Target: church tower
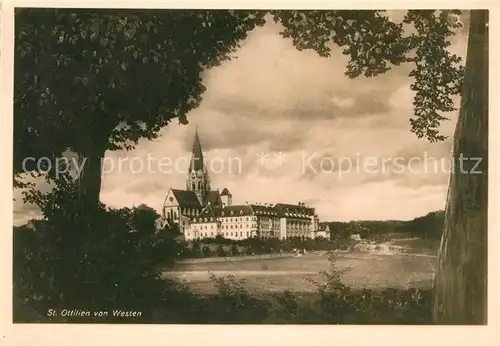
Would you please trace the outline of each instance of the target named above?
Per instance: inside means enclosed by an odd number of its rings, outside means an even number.
[[[221,195],[220,193],[221,200],[223,207],[231,206],[232,204],[232,196],[228,189],[226,188],[225,187],[222,191]]]
[[[204,160],[202,149],[198,133],[197,128],[196,129],[194,142],[193,144],[192,155],[188,173],[187,184],[187,190],[194,192],[199,202],[203,207],[207,196],[210,190],[210,184],[206,162]]]

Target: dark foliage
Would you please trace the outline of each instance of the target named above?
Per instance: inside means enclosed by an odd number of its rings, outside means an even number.
[[[164,266],[172,264],[177,252],[177,245],[173,239],[152,234],[146,235],[136,232],[131,222],[130,209],[113,209],[100,205],[98,209],[92,209],[92,219],[81,218],[81,206],[75,196],[75,186],[69,180],[64,183],[60,181],[58,187],[48,194],[32,194],[28,197],[40,206],[44,212],[45,220],[37,223],[35,229],[23,228],[14,229],[14,264],[13,273],[14,305],[29,307],[41,315],[45,315],[48,309],[87,309],[98,310],[114,308],[131,309],[147,309],[156,305],[163,298],[168,286],[167,282],[161,279],[155,269],[160,263]]]
[[[382,240],[391,235],[396,234],[405,234],[410,236],[433,240],[440,240],[444,224],[444,211],[436,211],[409,221],[398,221],[394,220],[380,221],[374,221],[338,222],[329,222],[329,225],[332,239],[347,239],[351,234],[358,233],[364,238],[378,240]]]
[[[202,83],[200,73],[229,59],[241,40],[255,27],[264,24],[262,11],[148,10],[44,9],[17,9],[15,20],[15,57],[14,128],[16,143],[14,147],[14,172],[21,172],[21,161],[27,156],[56,158],[67,149],[84,154],[98,147],[105,150],[130,149],[142,138],[155,138],[161,128],[177,117],[181,123],[186,123],[186,113],[198,106],[205,88]],[[37,167],[26,167],[31,170]]]
[[[226,251],[222,245],[219,245],[216,250],[216,253],[218,257],[224,257],[228,256],[228,252]]]
[[[152,235],[155,231],[155,221],[161,216],[154,209],[144,204],[142,204],[137,207],[133,207],[131,214],[131,222],[134,229],[137,232],[144,235]]]

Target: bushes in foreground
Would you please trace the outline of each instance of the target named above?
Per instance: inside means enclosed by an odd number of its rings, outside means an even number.
[[[318,284],[318,292],[304,293],[292,292],[288,290],[279,293],[253,294],[247,291],[242,282],[238,280],[232,275],[217,277],[211,273],[211,279],[217,289],[217,294],[202,296],[193,296],[182,303],[184,309],[182,315],[177,315],[172,319],[164,318],[156,323],[237,324],[421,324],[431,324],[431,292],[413,288],[408,290],[394,289],[390,288],[382,290],[352,290],[340,282],[340,273],[332,270],[324,274],[327,280],[322,284]]]
[[[168,237],[145,236],[132,232],[122,210],[115,210],[101,206],[93,211],[94,219],[81,218],[73,194],[56,189],[58,203],[46,202],[44,211],[47,221],[35,230],[24,229],[14,234],[14,275],[13,279],[14,299],[14,322],[135,323],[318,323],[424,324],[430,321],[430,293],[416,290],[353,291],[341,283],[341,274],[335,267],[335,258],[330,257],[331,269],[325,274],[326,282],[319,285],[315,294],[299,294],[291,292],[259,295],[248,292],[242,283],[232,276],[211,278],[217,289],[218,295],[197,295],[184,286],[161,278],[157,269],[160,263],[172,263],[182,251],[174,240]],[[236,253],[237,247],[224,248],[221,243],[215,250],[219,255],[227,256],[231,251]],[[80,312],[89,312],[89,315],[62,314],[63,309]],[[193,250],[202,253],[204,247],[193,245]],[[268,249],[275,248],[277,244],[269,243]],[[213,251],[205,245],[205,253]],[[261,240],[252,240],[259,246]]]
[[[119,300],[90,311],[108,311],[109,315],[104,317],[94,316],[47,316],[47,308],[59,308],[55,305],[42,303],[43,309],[30,310],[20,304],[15,306],[14,322],[59,323],[162,323],[185,324],[402,324],[431,324],[431,291],[390,289],[380,290],[353,290],[341,283],[341,273],[335,266],[335,257],[330,257],[331,269],[324,273],[325,283],[316,283],[318,292],[302,293],[288,291],[273,293],[256,294],[248,291],[243,282],[238,280],[232,275],[220,277],[211,274],[210,278],[217,290],[217,294],[205,295],[196,294],[184,285],[166,281],[164,290],[150,290],[146,300],[155,304],[127,306],[134,307],[133,311],[140,312],[140,316],[132,317],[113,316],[113,311],[121,307],[126,310]],[[131,286],[129,297],[141,293]],[[85,305],[78,304],[80,308],[85,310]]]
[[[58,323],[155,323],[178,324],[407,324],[431,325],[431,291],[387,289],[378,291],[372,290],[352,290],[345,288],[317,293],[296,293],[288,291],[258,295],[249,293],[234,276],[218,277],[212,276],[212,280],[219,290],[217,294],[203,296],[195,294],[182,287],[166,292],[163,298],[159,299],[156,308],[134,309],[141,312],[141,316],[134,318],[112,316],[110,308],[110,315],[106,317],[48,317],[40,312],[34,317],[26,310],[18,312],[14,322]]]
[[[169,323],[204,323],[208,324],[221,323],[268,324],[431,324],[431,292],[413,288],[406,290],[389,288],[382,290],[353,290],[342,283],[341,278],[343,272],[336,267],[336,258],[334,253],[330,253],[329,258],[330,266],[329,270],[322,273],[325,279],[323,283],[316,283],[318,292],[306,293],[299,293],[286,290],[282,293],[268,294],[252,294],[245,289],[242,281],[238,281],[233,275],[222,277],[209,275],[217,290],[217,294],[200,297],[186,300],[184,314],[171,321],[164,320],[160,322]]]
[[[203,306],[204,315],[196,317],[193,322],[194,315],[188,316],[183,323],[201,323],[214,324],[218,323],[271,324],[431,324],[430,303],[430,292],[415,289],[405,290],[388,289],[379,292],[370,290],[354,291],[346,289],[338,292],[319,295],[315,293],[297,294],[288,291],[272,295],[265,295],[258,297],[247,294],[240,293],[232,295],[218,295],[210,296],[198,301],[199,306]],[[174,321],[170,323],[180,323]]]

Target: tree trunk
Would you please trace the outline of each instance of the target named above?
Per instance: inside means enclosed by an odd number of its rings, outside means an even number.
[[[83,153],[79,154],[81,160],[80,165],[84,165],[77,183],[79,206],[81,212],[83,213],[90,212],[98,208],[102,177],[102,159],[104,158],[105,150],[105,145],[103,144],[102,146],[93,148]]]
[[[452,170],[446,205],[445,222],[438,259],[438,266],[434,281],[433,294],[433,319],[436,324],[472,324],[479,325],[487,323],[487,208],[488,186],[488,10],[472,10],[470,21],[464,81],[460,111],[454,139]]]

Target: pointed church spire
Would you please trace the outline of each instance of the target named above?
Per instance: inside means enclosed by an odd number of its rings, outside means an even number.
[[[204,166],[204,161],[202,149],[201,144],[198,133],[197,126],[196,124],[195,137],[193,145],[191,162],[190,167],[190,172],[193,171],[198,171],[203,170]]]
[[[194,192],[201,206],[205,206],[206,204],[208,194],[210,190],[210,180],[208,174],[208,168],[204,161],[203,153],[197,129],[197,126],[196,129],[195,136],[193,146],[192,156],[187,179],[187,190]]]

